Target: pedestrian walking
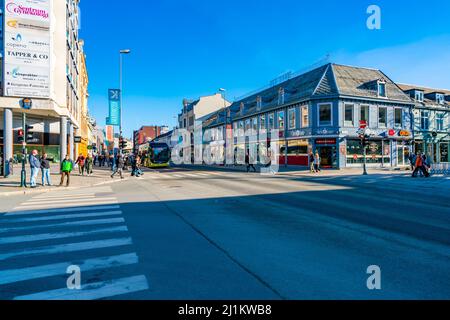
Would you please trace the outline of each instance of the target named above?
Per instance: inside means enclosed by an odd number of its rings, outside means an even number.
[[[47,183],[47,186],[52,186],[50,170],[50,162],[47,158],[47,154],[45,152],[41,158],[40,165],[42,177],[42,186],[45,186]]]
[[[115,178],[113,177],[118,173],[120,174],[120,178],[123,179],[124,179],[123,174],[124,163],[124,159],[122,155],[120,154],[118,154],[116,160],[116,164],[115,169],[111,176],[111,178]]]
[[[88,154],[85,160],[86,175],[87,174],[89,177],[93,172],[93,164],[94,162],[92,157]]]
[[[417,173],[420,172],[426,177],[429,177],[430,175],[426,169],[426,168],[424,164],[424,160],[423,156],[424,155],[418,154],[416,158],[415,167],[415,169],[412,175],[413,179],[417,177]]]
[[[314,157],[314,170],[316,173],[321,172],[320,165],[321,159],[319,154],[317,150]]]
[[[315,167],[315,157],[313,151],[310,151],[309,157],[310,171],[311,173],[315,173],[316,172]]]
[[[79,174],[84,176],[85,168],[85,161],[86,159],[83,154],[80,154],[77,159],[75,163],[75,165],[78,165],[79,170]]]
[[[416,156],[414,153],[410,153],[409,158],[410,163],[411,167],[411,169],[414,173],[415,168]]]
[[[252,168],[255,173],[256,171],[256,169],[253,164],[254,163],[250,163],[250,158],[248,150],[245,157],[245,161],[247,173],[251,170],[249,169]]]
[[[61,164],[61,178],[60,185],[61,187],[64,183],[64,179],[67,178],[66,181],[66,186],[67,188],[70,184],[70,176],[73,169],[73,163],[68,154],[66,156],[62,163]]]
[[[29,161],[31,170],[30,179],[30,186],[31,188],[35,188],[37,187],[36,180],[41,166],[40,162],[37,157],[38,153],[38,151],[37,150],[33,150],[29,157]]]

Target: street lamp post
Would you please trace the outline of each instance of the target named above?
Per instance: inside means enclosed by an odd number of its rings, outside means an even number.
[[[119,50],[119,79],[120,99],[120,123],[119,127],[120,137],[121,139],[123,134],[122,128],[123,118],[123,55],[126,54],[130,54],[131,50],[129,49]],[[123,151],[121,146],[119,146],[119,151],[122,156],[123,152]]]

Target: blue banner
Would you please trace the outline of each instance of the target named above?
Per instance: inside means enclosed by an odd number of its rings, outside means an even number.
[[[106,124],[116,126],[120,126],[121,114],[121,93],[119,89],[110,89],[108,90],[109,102],[109,116],[107,119],[108,123]]]

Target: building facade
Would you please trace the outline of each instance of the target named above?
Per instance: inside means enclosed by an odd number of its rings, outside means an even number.
[[[167,127],[165,126],[160,126],[154,125],[156,126],[143,126],[138,130],[134,131],[133,136],[133,147],[134,153],[138,153],[139,151],[139,147],[154,139],[162,134],[162,131],[165,131]]]
[[[33,126],[33,136],[27,144],[27,150],[36,149],[41,153],[47,153],[52,160],[59,161],[68,153],[73,159],[75,152],[74,136],[80,127],[81,109],[79,86],[79,76],[80,72],[78,31],[79,27],[79,0],[43,0],[38,2],[29,0],[13,1],[28,9],[25,14],[17,13],[10,4],[13,0],[1,0],[0,4],[3,12],[1,16],[3,28],[1,43],[2,59],[3,66],[1,74],[0,113],[0,146],[3,172],[7,177],[10,161],[20,160],[22,156],[22,145],[18,138],[18,130],[23,129],[22,118],[26,114],[26,124]],[[24,105],[24,98],[30,98],[33,103]]]
[[[430,156],[433,163],[450,163],[450,157],[449,151],[450,143],[450,90],[428,88],[417,86],[400,84],[399,86],[408,94],[415,103],[413,111],[414,119],[414,151],[424,153]]]
[[[392,80],[379,70],[333,64],[327,64],[300,75],[233,103],[225,112],[215,112],[203,118],[204,142],[212,142],[222,149],[225,145],[220,143],[228,133],[232,131],[235,153],[248,151],[254,141],[258,141],[255,147],[264,154],[267,148],[274,145],[279,154],[279,164],[307,166],[309,162],[308,156],[310,152],[319,152],[323,168],[341,168],[361,166],[363,159],[363,149],[361,145],[358,131],[362,122],[366,123],[371,132],[367,153],[367,162],[369,166],[380,167],[400,167],[409,165],[408,158],[412,149],[413,134],[412,129],[412,110],[414,103]],[[261,141],[258,136],[270,133],[274,128],[279,131],[278,137],[271,141]],[[216,134],[207,133],[212,128]]]

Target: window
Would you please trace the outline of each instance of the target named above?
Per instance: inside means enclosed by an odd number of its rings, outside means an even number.
[[[350,104],[346,104],[344,108],[344,118],[345,116],[344,125],[346,127],[353,127],[354,125],[354,105]]]
[[[319,105],[319,124],[320,126],[324,126],[331,125],[332,123],[332,105],[330,104],[322,104],[324,105]]]
[[[262,104],[262,98],[263,97],[259,96],[256,98],[256,102],[257,110],[261,110]]]
[[[279,111],[278,114],[278,129],[281,131],[285,130],[284,129],[284,125],[285,121],[284,123],[285,116],[284,111]]]
[[[250,130],[251,126],[251,121],[250,119],[246,119],[245,122],[245,130],[246,132]]]
[[[403,125],[403,110],[399,108],[396,108],[394,112],[394,123],[396,128],[401,128]]]
[[[424,92],[420,91],[415,91],[415,100],[420,101],[418,102],[423,102],[424,100]]]
[[[302,127],[305,128],[309,127],[309,115],[308,106],[303,106],[302,109]]]
[[[295,129],[296,129],[296,110],[295,108],[291,108],[288,110],[289,128],[290,130]]]
[[[256,118],[255,116],[252,120],[252,129],[254,132],[256,134],[258,126],[257,116]]]
[[[444,104],[445,98],[446,97],[442,94],[438,94],[440,93],[436,94],[436,101],[440,104]]]
[[[283,88],[280,88],[278,94],[278,105],[283,105],[285,102],[285,92]]]
[[[363,121],[365,121],[369,126],[369,106],[366,105],[362,105],[360,108],[360,120]]]
[[[427,111],[421,111],[420,122],[421,123],[420,125],[422,130],[428,130],[429,128],[429,112]]]
[[[436,128],[438,131],[442,131],[444,130],[444,126],[445,114],[443,113],[437,113],[436,116]]]
[[[269,129],[274,129],[274,113],[270,113],[269,115],[269,119],[268,126],[269,124]]]
[[[379,107],[378,121],[379,127],[387,127],[387,108],[383,107]]]
[[[265,130],[266,128],[266,117],[265,115],[261,115],[260,118],[260,128],[261,130]]]
[[[308,140],[290,140],[289,142],[288,140],[288,145],[287,152],[288,156],[292,156],[307,155],[308,153]]]
[[[381,97],[386,97],[386,83],[384,82],[378,82],[378,96]]]

